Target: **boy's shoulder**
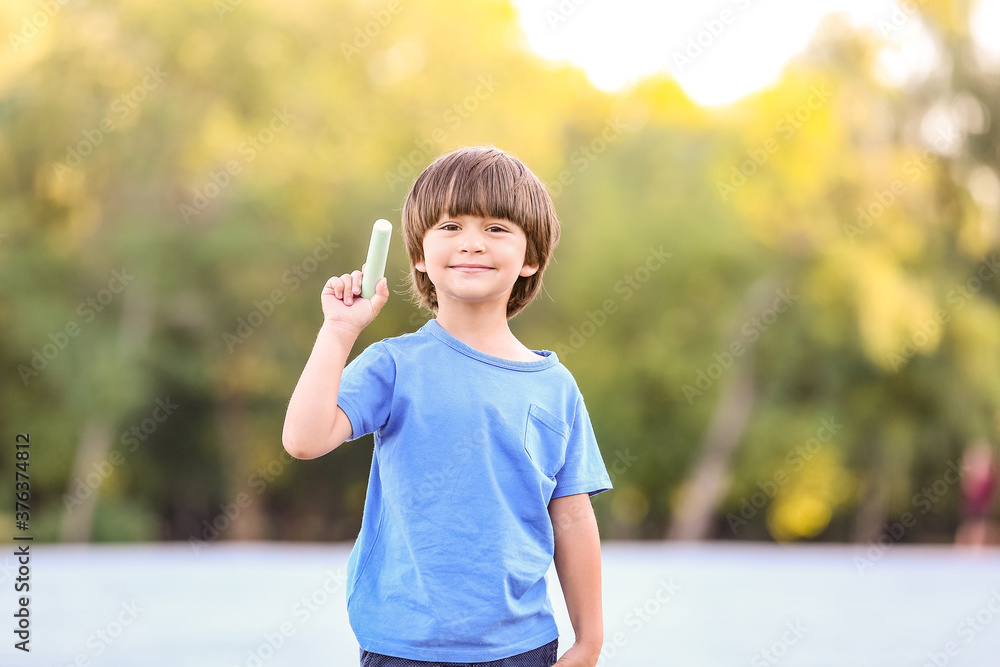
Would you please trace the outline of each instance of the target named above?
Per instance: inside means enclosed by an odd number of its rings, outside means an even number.
[[[428,335],[427,326],[426,324],[415,330],[384,338],[373,343],[372,346],[382,346],[388,353],[405,353],[424,345],[431,341],[432,337]]]

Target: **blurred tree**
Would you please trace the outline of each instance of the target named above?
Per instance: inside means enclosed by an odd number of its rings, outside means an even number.
[[[0,60],[0,357],[10,371],[0,383],[0,426],[34,434],[33,502],[39,539],[180,539],[200,548],[217,538],[353,539],[360,521],[371,451],[370,437],[313,463],[290,461],[279,443],[285,406],[322,320],[318,294],[327,278],[360,266],[372,219],[397,216],[411,180],[438,154],[461,145],[491,143],[516,153],[550,184],[565,229],[540,300],[511,323],[527,346],[555,350],[579,380],[616,488],[593,501],[606,536],[662,538],[675,517],[694,527],[682,535],[774,539],[871,539],[893,515],[931,508],[905,539],[939,539],[953,529],[956,487],[924,497],[972,437],[996,438],[1000,323],[992,259],[998,240],[998,83],[972,55],[966,3],[939,3],[910,18],[936,35],[941,63],[923,79],[900,85],[880,81],[877,68],[891,33],[861,32],[833,19],[779,84],[724,109],[701,110],[670,80],[655,76],[619,96],[600,93],[574,68],[540,60],[528,51],[509,3],[432,0],[417,8],[401,3],[97,0],[38,14],[34,5],[8,2],[0,10],[8,47]],[[394,299],[355,347],[415,329],[427,319],[400,295],[408,263],[398,235],[388,264]]]

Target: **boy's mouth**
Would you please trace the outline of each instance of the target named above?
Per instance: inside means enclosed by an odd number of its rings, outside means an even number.
[[[471,273],[487,271],[492,269],[492,267],[478,264],[460,264],[451,266],[450,268],[463,272]]]

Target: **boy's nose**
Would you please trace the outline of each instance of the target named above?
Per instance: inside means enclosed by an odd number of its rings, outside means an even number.
[[[473,234],[465,235],[460,244],[460,251],[467,252],[482,253],[485,249],[485,244],[480,236]]]

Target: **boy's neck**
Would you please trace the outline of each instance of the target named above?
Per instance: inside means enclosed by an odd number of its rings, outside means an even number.
[[[526,349],[516,338],[509,328],[505,312],[494,308],[452,308],[439,306],[436,320],[443,329],[458,340],[482,352],[496,356],[506,356],[516,351]]]

